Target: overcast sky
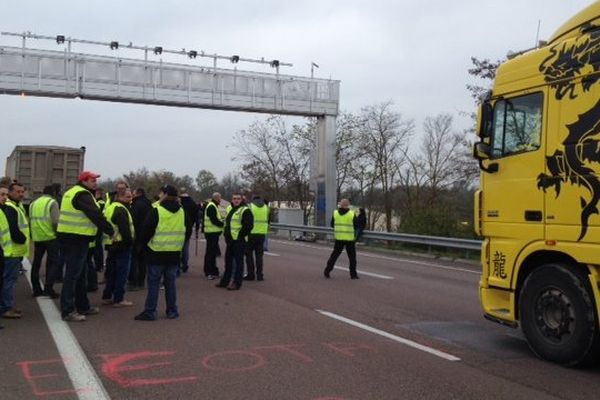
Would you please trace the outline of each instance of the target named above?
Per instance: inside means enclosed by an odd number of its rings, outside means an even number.
[[[425,117],[443,113],[455,115],[455,130],[463,130],[470,122],[458,113],[473,110],[474,104],[464,86],[471,81],[466,69],[471,66],[470,57],[502,59],[508,51],[529,48],[535,44],[538,21],[542,21],[538,38],[546,39],[572,15],[594,1],[590,0],[464,0],[379,1],[375,0],[235,1],[216,1],[182,0],[178,1],[130,0],[77,1],[1,0],[0,5],[0,30],[6,32],[29,32],[51,36],[61,34],[75,38],[107,42],[112,40],[175,49],[195,49],[229,56],[235,54],[249,58],[277,59],[295,64],[290,68],[282,68],[282,73],[310,76],[311,60],[321,67],[315,71],[316,77],[341,80],[341,109],[354,112],[366,105],[393,100],[397,111],[407,118],[414,119],[419,130]],[[230,147],[233,133],[247,127],[254,119],[264,119],[265,115],[221,111],[0,95],[0,157],[7,157],[16,145],[87,146],[86,168],[102,173],[104,177],[115,177],[144,166],[151,170],[168,169],[179,175],[188,174],[194,177],[200,169],[212,170],[219,178],[235,168]],[[0,35],[0,45],[15,45],[15,40]],[[196,64],[211,65],[211,60],[196,60]],[[271,72],[268,67],[257,67],[256,71]],[[43,46],[58,47],[50,41]]]

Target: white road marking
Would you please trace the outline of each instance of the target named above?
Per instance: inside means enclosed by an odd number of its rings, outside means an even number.
[[[364,275],[379,278],[381,279],[392,280],[394,279],[394,277],[367,272],[361,269],[357,271],[359,275]],[[349,268],[339,266],[335,265],[334,268],[340,270],[346,271],[349,272]]]
[[[411,347],[428,353],[449,361],[460,361],[461,359],[453,355],[418,343],[413,341],[369,326],[333,313],[321,310],[315,310],[321,314],[356,327],[387,338]]]
[[[475,274],[479,275],[482,273],[479,271],[475,271],[464,268],[446,266],[438,264],[430,263],[408,259],[402,258],[396,258],[378,255],[369,253],[361,252],[357,252],[357,254],[362,256],[367,257],[384,260],[409,263],[419,265],[427,266],[433,268],[457,271]],[[277,240],[273,240],[279,243],[285,244],[298,247],[303,247],[322,250],[330,252],[331,248],[320,246],[301,244]]]
[[[271,256],[278,257],[281,255],[276,253],[265,251],[264,254]]]
[[[77,395],[79,400],[109,400],[110,398],[97,374],[96,373],[66,322],[62,321],[61,315],[54,303],[53,300],[47,297],[37,297],[36,299],[50,331]],[[31,265],[26,258],[22,261],[24,266],[28,270],[26,274],[27,279],[31,287],[31,279],[30,275]]]

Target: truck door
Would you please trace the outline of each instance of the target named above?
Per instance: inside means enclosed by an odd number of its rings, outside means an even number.
[[[538,176],[544,169],[544,98],[544,91],[504,97],[497,100],[494,105],[493,126],[491,141],[491,163],[497,163],[497,172],[482,174],[483,199],[482,204],[483,235],[489,239],[488,283],[493,286],[510,289],[516,256],[528,242],[544,239],[544,192],[537,187]]]

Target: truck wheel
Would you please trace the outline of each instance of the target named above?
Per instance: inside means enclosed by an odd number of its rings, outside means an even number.
[[[527,277],[520,293],[519,307],[521,324],[522,329],[527,339],[529,346],[538,357],[561,364],[565,366],[574,367],[590,364],[597,355],[600,343],[594,303],[589,285],[584,279],[563,265],[557,264],[547,264],[537,269]]]

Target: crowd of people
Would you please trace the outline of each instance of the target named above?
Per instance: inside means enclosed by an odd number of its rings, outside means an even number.
[[[224,208],[221,193],[214,193],[208,202],[197,204],[186,191],[167,184],[162,187],[153,202],[149,199],[144,188],[131,189],[125,181],[117,182],[112,192],[106,193],[98,186],[99,174],[84,170],[78,177],[78,182],[61,194],[58,184],[44,187],[43,194],[32,202],[27,210],[23,203],[25,188],[22,184],[9,178],[0,179],[0,302],[1,318],[20,319],[24,313],[15,306],[14,291],[19,276],[24,271],[22,262],[33,248],[31,271],[32,296],[59,298],[62,320],[70,322],[80,322],[100,312],[100,308],[91,304],[87,293],[97,291],[103,282],[101,305],[117,308],[130,307],[135,304],[126,298],[129,291],[147,290],[144,308],[134,319],[142,321],[156,321],[160,289],[164,289],[166,305],[165,314],[168,319],[178,318],[176,279],[189,270],[190,240],[193,234],[197,240],[201,230],[206,240],[203,271],[206,279],[217,281],[216,287],[240,291],[244,280],[264,281],[263,255],[271,218],[269,204],[257,194],[234,193],[228,206]],[[335,245],[324,272],[325,277],[329,278],[336,260],[345,247],[350,261],[350,277],[357,280],[355,243],[361,232],[361,223],[346,199],[342,199],[331,220],[335,236]],[[222,235],[225,240],[224,269],[220,272],[216,259],[221,256],[219,241]],[[46,262],[43,286],[39,278],[44,256]],[[58,282],[62,282],[60,293],[55,289]]]

